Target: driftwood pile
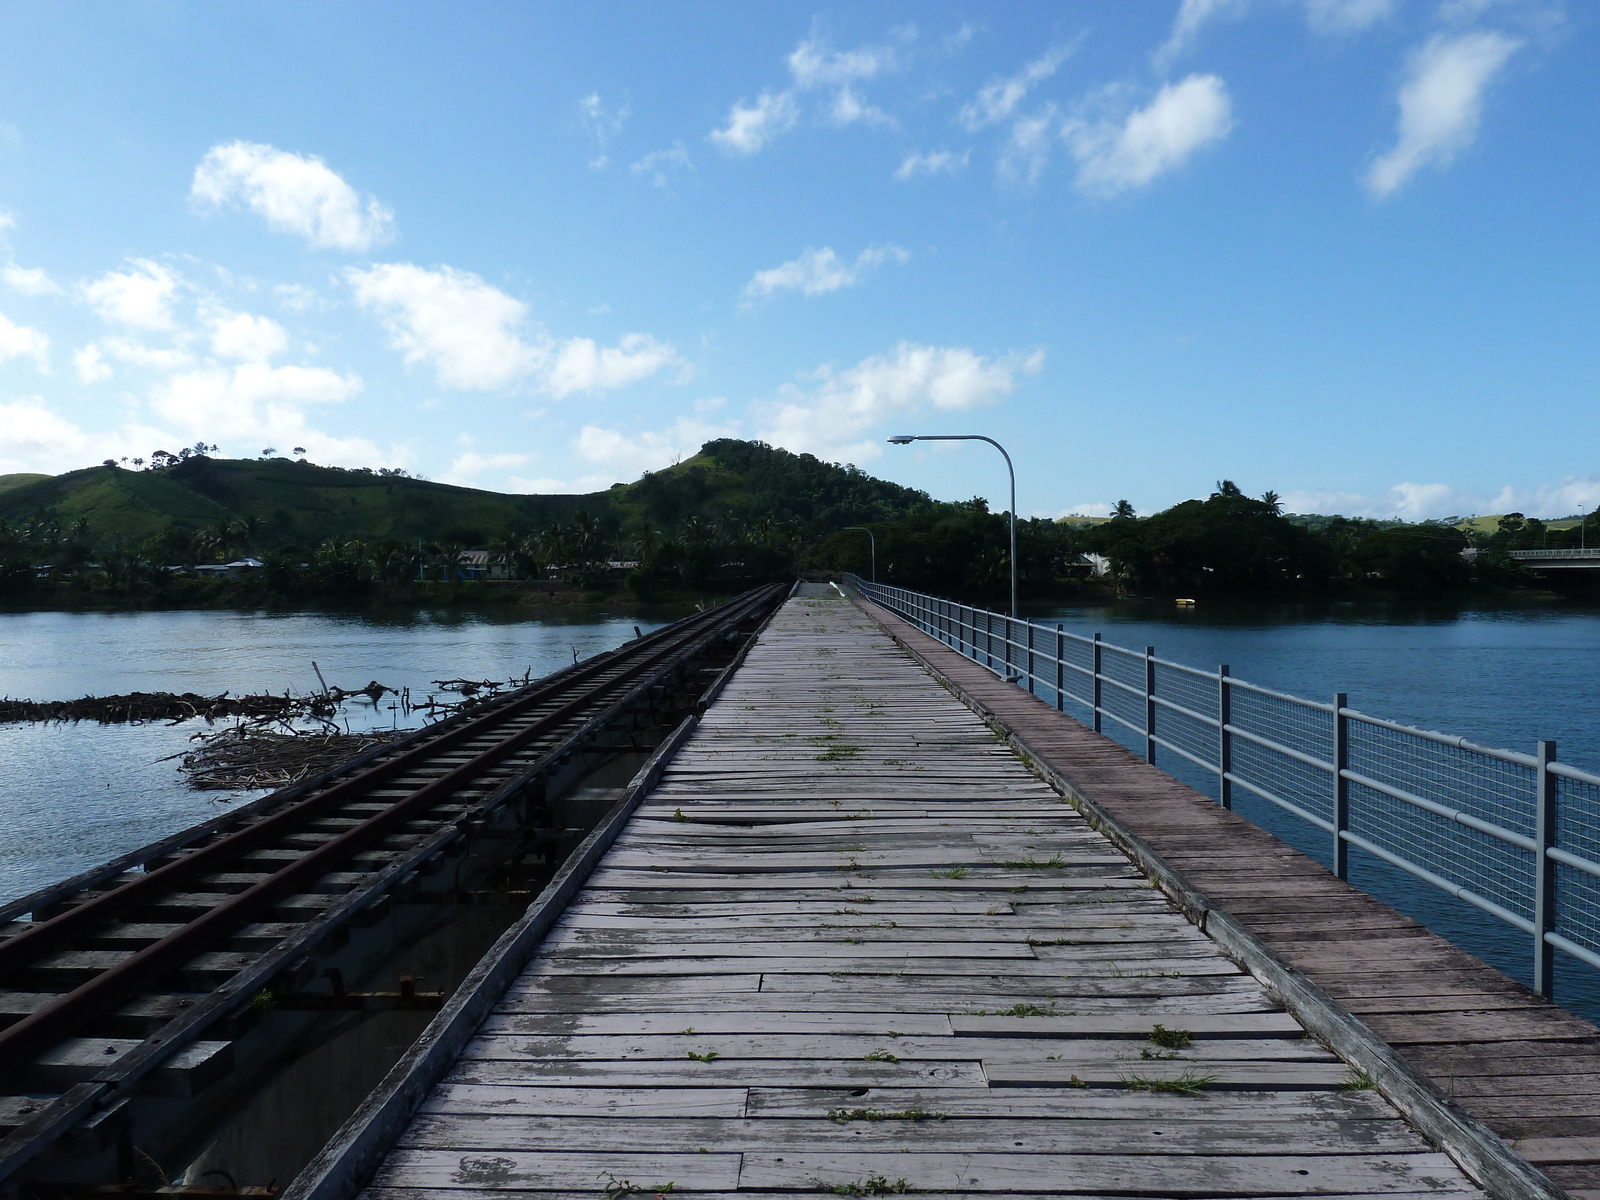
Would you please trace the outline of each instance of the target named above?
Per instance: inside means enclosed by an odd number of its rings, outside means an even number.
[[[243,722],[222,730],[192,736],[198,746],[184,755],[179,768],[193,788],[208,790],[275,789],[303,782],[363,753],[406,734],[408,730],[367,732],[355,734],[327,731],[278,731]]]
[[[412,731],[404,728],[353,733],[336,722],[344,702],[361,698],[375,705],[392,693],[396,722],[417,712],[429,723],[472,709],[531,681],[531,670],[520,679],[492,680],[449,679],[432,681],[437,690],[418,703],[409,687],[394,689],[373,681],[358,690],[331,687],[306,695],[248,695],[145,692],[53,702],[0,699],[0,722],[67,722],[132,723],[166,721],[175,724],[198,718],[210,723],[233,720],[229,726],[192,735],[194,748],[182,754],[179,768],[193,788],[208,790],[276,789],[297,784]]]
[[[194,693],[146,692],[45,702],[6,698],[0,700],[0,723],[33,722],[95,721],[102,724],[165,721],[179,722],[196,718],[212,721],[235,718],[283,722],[299,718],[332,718],[343,700],[362,695],[375,702],[392,689],[373,681],[364,688],[348,691],[337,687],[303,696],[266,694],[233,696],[227,692],[212,697]]]

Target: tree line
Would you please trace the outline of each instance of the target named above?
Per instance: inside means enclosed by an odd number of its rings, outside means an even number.
[[[690,504],[697,477],[634,508],[576,512],[533,528],[509,526],[490,536],[471,528],[447,529],[432,539],[330,537],[310,546],[263,544],[270,539],[258,516],[219,520],[197,530],[176,522],[143,540],[95,533],[88,521],[47,518],[0,525],[0,596],[16,599],[42,588],[122,596],[180,591],[182,569],[254,555],[262,561],[246,588],[255,596],[291,598],[401,596],[414,585],[463,582],[472,574],[463,558],[468,549],[484,549],[493,575],[516,582],[558,582],[589,593],[626,585],[642,598],[729,591],[810,571],[871,571],[868,534],[835,522],[865,525],[876,540],[878,578],[920,590],[990,601],[1002,599],[1009,586],[1008,518],[981,498],[947,504],[861,476],[829,489],[806,460],[779,460],[757,448],[730,499],[725,480],[718,501]],[[1105,588],[1146,595],[1265,595],[1375,589],[1420,593],[1514,584],[1526,577],[1510,551],[1596,544],[1600,515],[1581,528],[1559,529],[1513,512],[1487,532],[1439,521],[1415,524],[1354,518],[1286,516],[1274,492],[1255,499],[1224,479],[1211,494],[1142,518],[1123,500],[1108,521],[1087,528],[1041,518],[1017,522],[1018,580],[1026,596],[1054,596]],[[787,506],[768,502],[787,480],[810,493]],[[867,515],[884,507],[899,510],[884,520]],[[676,508],[677,520],[658,519]]]

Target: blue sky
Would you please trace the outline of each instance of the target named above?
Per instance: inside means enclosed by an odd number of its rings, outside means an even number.
[[[981,445],[886,447],[889,433],[986,432],[1013,451],[1022,513],[1100,512],[1121,497],[1144,513],[1208,491],[1219,477],[1284,494],[1291,510],[1419,517],[1513,509],[1558,516],[1600,502],[1595,398],[1600,379],[1600,61],[1594,8],[1551,0],[1141,0],[969,7],[933,4],[73,4],[0,4],[0,471],[53,471],[205,441],[237,456],[304,446],[315,462],[401,467],[439,480],[512,491],[591,490],[667,465],[715,435],[763,438],[951,497],[1006,498],[999,456]]]

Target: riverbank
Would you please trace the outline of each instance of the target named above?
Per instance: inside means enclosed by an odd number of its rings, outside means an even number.
[[[392,609],[479,609],[504,611],[533,617],[603,608],[613,613],[643,612],[676,607],[686,611],[725,599],[734,592],[663,588],[644,595],[623,586],[593,589],[556,581],[417,581],[399,585],[374,582],[335,587],[302,584],[288,587],[273,586],[269,581],[247,577],[225,578],[174,577],[133,589],[112,588],[101,581],[40,582],[26,594],[0,603],[0,613],[49,612],[129,612],[222,610],[284,612],[353,612]]]

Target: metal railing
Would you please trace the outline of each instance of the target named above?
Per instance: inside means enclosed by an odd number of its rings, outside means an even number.
[[[975,661],[1063,711],[1082,712],[1097,733],[1118,725],[1152,764],[1163,750],[1215,777],[1220,804],[1232,809],[1236,788],[1260,798],[1330,836],[1334,872],[1347,879],[1352,845],[1532,936],[1534,988],[1551,995],[1554,949],[1600,969],[1600,777],[1557,762],[1555,741],[1540,741],[1535,755],[1478,745],[1465,739],[1394,722],[1349,708],[1342,692],[1324,704],[1234,678],[1225,664],[1212,672],[1157,657],[1153,647],[1134,650],[1041,624],[850,576],[850,582],[864,595]]]

